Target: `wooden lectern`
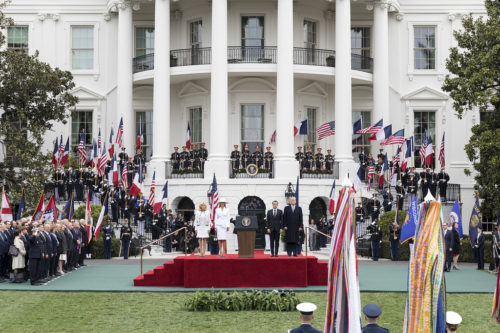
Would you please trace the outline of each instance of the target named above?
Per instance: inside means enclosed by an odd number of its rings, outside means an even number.
[[[256,231],[258,228],[257,216],[237,216],[235,223],[235,229],[237,233],[239,254],[239,258],[254,258],[255,241],[256,235]]]

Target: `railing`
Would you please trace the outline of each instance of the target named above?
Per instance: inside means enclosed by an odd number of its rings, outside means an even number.
[[[300,178],[303,179],[339,179],[339,162],[334,162],[332,166],[334,170],[326,170],[326,168],[322,170],[311,169],[309,170],[303,170],[305,169],[300,170]]]
[[[362,71],[364,72],[373,73],[373,59],[369,57],[363,56],[357,54],[351,53],[351,68],[354,70]]]
[[[244,178],[249,179],[247,178],[270,179],[274,178],[274,174],[275,166],[274,159],[272,162],[271,168],[270,170],[266,169],[259,169],[256,175],[253,176],[247,173],[245,169],[242,168],[238,169],[234,169],[233,167],[233,163],[231,160],[229,163],[230,174],[230,178],[235,179]]]
[[[277,47],[275,46],[251,47],[239,46],[228,46],[228,63],[259,63],[276,64],[276,59]]]
[[[204,48],[195,48],[185,49],[171,50],[170,55],[171,55],[170,62],[171,67],[187,66],[200,65],[204,65],[211,64],[211,47],[206,47]]]
[[[305,229],[314,230],[314,232],[324,236],[330,239],[332,239],[332,237],[331,236],[312,228],[308,226],[306,226]],[[306,256],[308,256],[308,245],[309,247],[308,240],[308,236],[309,232],[305,232],[305,236],[306,252]]]
[[[185,229],[187,230],[187,227],[183,227],[160,238],[149,243],[145,245],[140,248],[140,261],[141,271],[141,275],[143,275],[143,250],[148,247],[164,239],[173,235],[175,235],[182,230]],[[184,238],[185,244],[185,256],[187,256],[187,239],[186,237]]]
[[[301,65],[325,66],[330,67],[335,67],[335,51],[331,50],[320,49],[308,48],[302,48],[294,47],[294,64]]]
[[[133,73],[134,73],[145,71],[152,70],[154,69],[154,53],[144,55],[133,58]]]
[[[204,171],[202,170],[199,171],[201,172],[192,172],[186,171],[178,173],[172,172],[168,177],[168,178],[173,179],[197,179],[204,178]]]

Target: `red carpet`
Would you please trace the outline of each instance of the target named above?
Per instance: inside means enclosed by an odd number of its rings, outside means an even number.
[[[274,257],[257,250],[253,259],[240,259],[236,253],[223,258],[216,255],[208,255],[202,258],[197,255],[181,256],[139,276],[134,279],[134,286],[170,286],[190,288],[210,288],[261,287],[301,287],[327,285],[327,263],[318,261],[316,257],[290,257],[284,256]]]

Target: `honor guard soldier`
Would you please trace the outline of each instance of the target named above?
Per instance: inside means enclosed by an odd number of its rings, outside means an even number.
[[[134,164],[132,160],[132,157],[129,157],[129,160],[127,165],[127,169],[128,175],[127,174],[128,180],[128,184],[132,184],[133,182],[134,175],[136,171],[135,165]]]
[[[240,161],[241,155],[238,149],[238,145],[233,145],[234,149],[231,153],[231,157],[232,167],[233,170],[239,170],[240,166]]]
[[[362,333],[389,333],[389,330],[381,327],[376,323],[380,318],[382,311],[378,305],[374,304],[368,304],[363,307],[363,312],[365,316],[365,320],[368,324],[362,328]]]
[[[199,150],[198,155],[200,162],[199,161],[201,170],[204,170],[204,166],[205,162],[208,158],[208,151],[205,147],[205,142],[201,142],[200,144],[201,146]]]
[[[361,147],[361,150],[358,156],[361,169],[361,181],[364,181],[365,179],[365,172],[368,165],[367,162],[368,158],[364,151],[364,149],[365,148]]]
[[[199,159],[197,146],[196,144],[192,144],[191,150],[189,158],[189,169],[194,170],[200,169],[199,168]]]
[[[389,187],[386,187],[382,195],[383,195],[383,202],[384,212],[387,212],[392,210],[393,196],[390,191]]]
[[[395,188],[396,192],[396,199],[398,207],[398,210],[402,210],[403,209],[403,205],[405,194],[405,190],[401,180],[398,180]]]
[[[118,223],[119,215],[119,210],[120,194],[120,190],[118,187],[114,187],[111,193],[110,194],[111,210],[112,216],[112,220],[114,223]]]
[[[125,150],[125,147],[121,147],[121,151],[118,156],[119,156],[119,159],[120,171],[122,170],[126,162],[127,164],[128,160],[128,155]]]
[[[447,311],[446,314],[446,332],[456,332],[458,329],[459,324],[462,322],[462,317],[457,313],[453,311]]]
[[[309,146],[307,147],[307,151],[305,154],[305,169],[310,170],[312,170],[314,165],[314,157],[311,146]]]
[[[359,237],[363,234],[362,225],[363,224],[365,220],[365,216],[364,211],[362,206],[362,202],[360,201],[355,209],[355,217],[356,225],[357,237]]]
[[[260,146],[258,145],[255,146],[256,151],[252,154],[252,157],[253,163],[257,165],[258,169],[261,169],[263,164],[263,154],[260,150]]]
[[[187,152],[187,148],[186,146],[182,146],[182,151],[180,154],[180,170],[186,170],[189,166],[189,160],[190,154],[188,150]]]
[[[140,167],[142,173],[145,173],[145,169],[146,167],[143,152],[141,148],[140,147],[137,151],[136,155],[134,157],[133,162],[136,169],[137,171]]]
[[[331,149],[327,149],[327,153],[325,156],[325,168],[331,173],[333,172],[334,166],[334,159],[335,159],[334,155],[331,154]]]
[[[431,178],[430,185],[429,189],[431,193],[434,198],[437,198],[437,191],[438,181],[438,177],[434,171],[430,171]]]
[[[447,186],[450,179],[449,175],[445,172],[445,168],[443,167],[439,173],[437,177],[439,185],[439,189],[440,197],[442,202],[446,202],[447,200],[446,198]]]
[[[373,193],[373,197],[370,201],[368,205],[369,214],[371,214],[371,216],[372,222],[378,219],[379,218],[381,205],[379,200],[377,199],[376,194],[377,193]]]
[[[122,227],[120,233],[120,240],[122,243],[122,247],[123,255],[124,259],[128,259],[130,242],[132,235],[132,229],[130,228],[128,219],[125,219],[124,225]]]
[[[413,201],[417,194],[418,188],[418,180],[413,171],[412,171],[410,172],[409,173],[409,177],[406,182],[407,186],[407,190],[409,203],[411,203]]]
[[[114,230],[112,225],[111,224],[111,219],[107,218],[106,223],[102,230],[103,232],[104,255],[104,259],[111,259],[111,253],[112,239],[114,234]]]
[[[245,144],[244,149],[241,156],[242,164],[243,168],[246,169],[246,167],[250,164],[251,164],[252,159],[252,155],[247,144]]]
[[[379,154],[377,156],[378,161],[382,161],[383,163],[385,156],[385,154],[383,152],[383,148],[380,148],[379,150]]]
[[[422,193],[422,197],[425,198],[427,194],[430,189],[431,184],[432,180],[432,176],[430,170],[430,168],[427,168],[425,172],[423,172],[420,174],[421,182]]]
[[[301,303],[296,306],[296,308],[300,313],[301,325],[294,329],[288,330],[288,333],[320,333],[322,332],[312,327],[312,321],[314,318],[313,312],[317,309],[316,305],[312,303]]]
[[[302,151],[302,147],[300,146],[297,147],[298,152],[295,155],[296,160],[299,162],[299,166],[300,170],[303,170],[304,168],[304,160],[305,156],[303,152]]]
[[[266,152],[264,154],[264,169],[272,171],[272,168],[274,156],[272,152],[271,151],[271,146],[267,146],[266,148]]]
[[[317,152],[315,155],[315,159],[316,169],[319,170],[323,170],[324,168],[324,156],[321,151],[323,149],[319,147],[317,148]]]
[[[176,146],[174,147],[174,151],[171,155],[171,161],[173,169],[174,170],[179,170],[180,158],[180,154],[178,151],[178,147]]]

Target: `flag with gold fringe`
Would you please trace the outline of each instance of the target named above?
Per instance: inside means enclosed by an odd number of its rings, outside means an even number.
[[[444,273],[445,255],[444,236],[441,225],[441,203],[437,201],[420,204],[419,211],[419,218],[421,222],[417,227],[413,252],[411,254],[408,271],[408,289],[403,333],[445,333],[446,291]]]
[[[497,275],[497,282],[495,291],[494,295],[492,311],[491,318],[496,320],[497,323],[500,323],[500,270],[498,270]]]
[[[353,223],[353,188],[345,186],[340,192],[337,206],[335,226],[332,234],[332,238],[329,262],[327,304],[324,333],[328,333],[356,333],[361,332],[361,308],[357,261],[355,243],[355,223]]]

